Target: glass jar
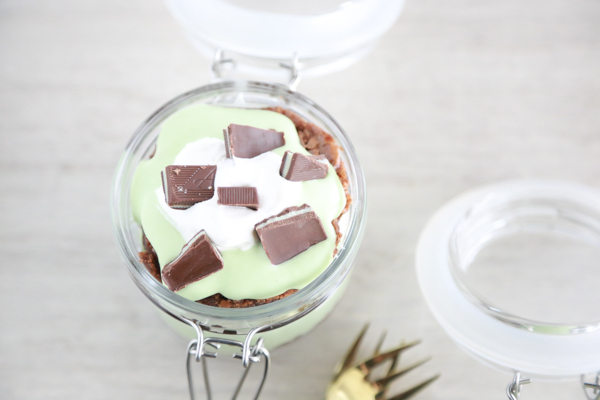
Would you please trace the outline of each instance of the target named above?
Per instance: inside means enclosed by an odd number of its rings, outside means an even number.
[[[259,329],[268,349],[289,341],[310,330],[329,313],[341,295],[363,236],[366,219],[366,201],[364,177],[354,149],[347,135],[335,120],[324,110],[308,98],[281,85],[247,81],[223,81],[203,86],[181,95],[162,106],[140,126],[127,146],[118,164],[113,184],[111,204],[113,224],[118,243],[126,262],[130,276],[146,296],[161,310],[172,317],[175,325],[183,326],[179,321],[193,321],[209,335],[222,335],[239,340],[252,331]],[[279,106],[294,112],[304,119],[317,125],[333,136],[340,148],[340,154],[347,170],[349,188],[352,202],[346,216],[347,224],[337,255],[325,271],[306,287],[287,297],[268,304],[242,309],[211,307],[184,298],[171,291],[153,278],[140,261],[138,254],[142,249],[142,229],[133,221],[130,197],[130,188],[134,173],[139,162],[149,157],[154,148],[161,123],[175,112],[190,105],[199,103],[244,108],[262,108]]]

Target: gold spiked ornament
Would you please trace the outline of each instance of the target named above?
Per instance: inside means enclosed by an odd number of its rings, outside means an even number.
[[[411,398],[430,384],[439,377],[439,374],[422,382],[391,397],[387,396],[389,385],[399,377],[411,371],[429,360],[429,358],[420,361],[402,369],[396,370],[402,352],[418,344],[419,341],[404,343],[393,349],[382,353],[380,350],[385,338],[385,332],[381,337],[375,349],[372,357],[355,366],[353,366],[361,343],[368,328],[366,324],[343,359],[336,368],[333,379],[327,391],[326,400],[403,400]],[[383,377],[376,379],[372,377],[373,369],[389,361],[390,363],[387,372]]]

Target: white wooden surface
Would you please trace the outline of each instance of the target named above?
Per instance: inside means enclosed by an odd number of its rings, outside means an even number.
[[[425,340],[413,357],[429,354],[434,358],[415,379],[442,371],[442,378],[419,398],[424,399],[503,399],[509,376],[484,367],[454,345],[435,322],[419,294],[413,265],[416,240],[428,217],[446,201],[470,187],[507,178],[530,177],[558,178],[600,186],[600,3],[594,0],[409,1],[401,18],[368,59],[337,75],[303,81],[298,89],[322,105],[341,122],[355,142],[366,173],[370,200],[368,229],[349,290],[333,314],[309,336],[273,352],[274,366],[263,399],[322,399],[332,367],[365,321],[372,321],[371,337],[388,328],[390,346],[400,337]],[[128,139],[139,123],[163,102],[208,80],[208,63],[186,41],[161,1],[53,1],[5,0],[0,3],[0,323],[0,399],[187,399],[183,355],[186,343],[167,329],[128,277],[112,235],[108,206],[112,170]],[[536,383],[525,388],[522,399],[584,399],[577,383]],[[223,371],[217,371],[215,379],[228,377]]]

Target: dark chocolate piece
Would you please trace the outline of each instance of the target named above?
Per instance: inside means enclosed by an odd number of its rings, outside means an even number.
[[[294,153],[290,151],[286,151],[283,157],[279,173],[284,178],[290,181],[304,181],[318,179],[322,179],[326,177],[328,170],[328,163],[326,157],[323,155],[309,155],[309,156],[298,153]]]
[[[177,209],[186,209],[197,203],[211,199],[214,195],[214,182],[217,166],[213,165],[192,166],[174,165],[169,165],[161,174],[166,203],[172,208]]]
[[[242,125],[230,124],[228,128],[223,131],[227,158],[231,158],[234,156],[240,158],[253,158],[263,153],[285,145],[285,141],[283,132],[279,132],[272,130],[268,130]]]
[[[237,206],[246,207],[254,210],[258,210],[259,204],[257,190],[255,187],[217,187],[218,195],[218,204],[229,206]]]
[[[162,275],[163,281],[173,292],[182,289],[192,283],[200,280],[222,269],[223,267],[223,261],[219,251],[210,240],[203,229],[191,239],[182,249],[181,253],[172,261],[163,268]]]
[[[287,208],[280,213],[264,220],[255,225],[255,229],[268,256],[273,265],[277,265],[292,258],[308,249],[311,246],[328,238],[323,229],[321,222],[317,214],[306,203],[299,207],[291,207]]]

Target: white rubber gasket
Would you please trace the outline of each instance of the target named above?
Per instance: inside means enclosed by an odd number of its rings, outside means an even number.
[[[529,374],[550,377],[572,377],[600,370],[600,328],[589,332],[564,335],[556,335],[533,332],[507,324],[488,314],[471,302],[460,289],[452,275],[449,259],[449,240],[458,222],[473,205],[488,196],[500,196],[499,198],[515,199],[521,194],[543,191],[600,209],[600,190],[577,184],[553,181],[524,180],[506,182],[483,187],[469,191],[452,200],[437,211],[427,224],[420,237],[416,254],[417,277],[424,297],[437,321],[453,340],[482,361],[504,369],[514,370]]]

